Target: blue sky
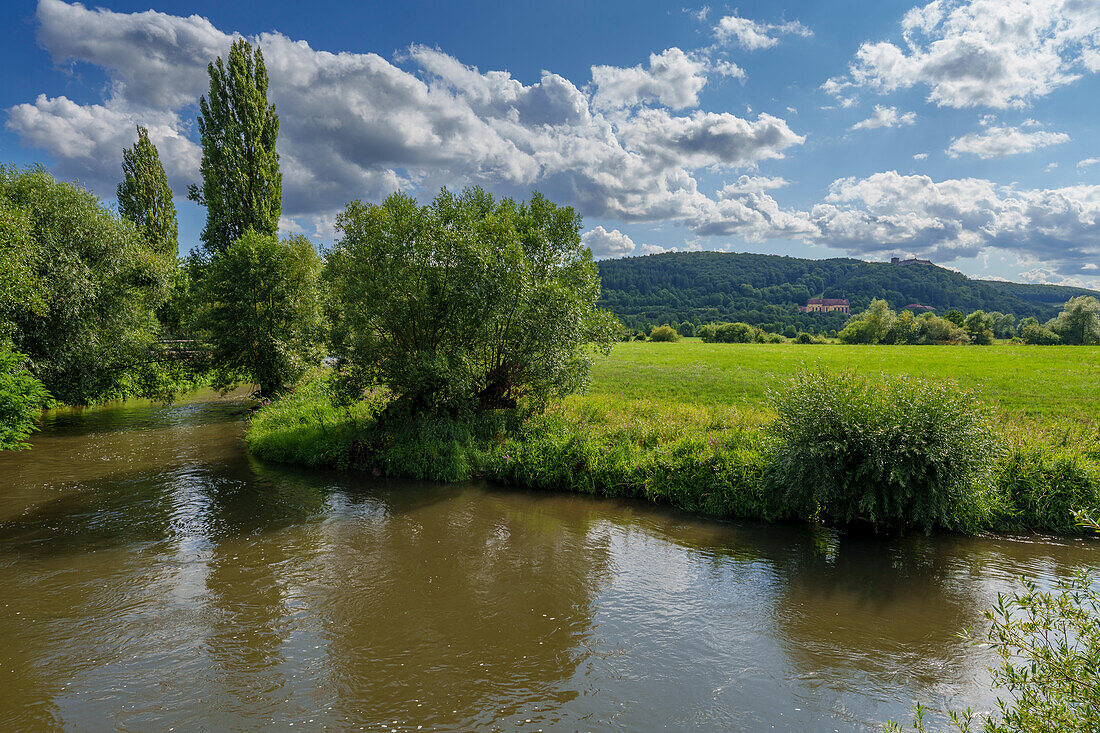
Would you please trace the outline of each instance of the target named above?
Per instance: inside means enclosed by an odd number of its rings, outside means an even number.
[[[181,212],[181,248],[196,244],[204,212],[182,198],[187,184],[198,181],[197,99],[206,86],[205,65],[240,34],[264,49],[280,119],[284,185],[284,229],[331,242],[335,215],[350,198],[377,200],[399,187],[427,199],[441,186],[479,185],[521,198],[537,189],[584,214],[586,243],[601,257],[690,249],[768,252],[810,257],[920,255],[979,277],[1100,285],[1100,4],[1078,0],[951,0],[944,2],[779,2],[676,6],[648,2],[470,3],[156,3],[111,2],[101,7],[45,0],[3,9],[0,161],[47,164],[60,177],[80,180],[109,202],[120,173],[121,148],[134,140],[133,125],[145,124],[161,151]]]

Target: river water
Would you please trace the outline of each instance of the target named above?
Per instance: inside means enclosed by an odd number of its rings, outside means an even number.
[[[906,537],[892,540],[845,536],[819,528],[716,521],[632,502],[509,490],[478,484],[447,486],[381,480],[358,474],[308,472],[260,463],[243,451],[240,401],[203,396],[172,406],[137,404],[51,413],[30,452],[0,454],[0,731],[468,730],[872,730],[889,717],[905,717],[916,699],[935,708],[994,705],[987,685],[989,656],[956,637],[964,628],[981,624],[981,610],[1023,573],[1047,583],[1082,566],[1100,566],[1100,544],[1091,541]]]

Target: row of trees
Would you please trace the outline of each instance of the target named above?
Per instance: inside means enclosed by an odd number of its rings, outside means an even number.
[[[961,344],[990,345],[995,338],[1014,338],[1033,344],[1065,344],[1069,345],[1100,344],[1100,301],[1090,296],[1078,296],[1067,301],[1061,313],[1042,326],[1035,318],[1025,318],[1016,328],[1011,315],[975,311],[966,316],[954,310],[941,317],[928,313],[917,316],[907,310],[895,313],[884,300],[874,300],[867,310],[852,317],[837,336],[842,343],[859,344]]]
[[[179,263],[176,211],[160,157],[145,128],[138,126],[136,143],[123,151],[117,214],[101,204],[91,193],[74,184],[59,182],[40,168],[0,167],[0,413],[0,448],[21,447],[41,408],[50,402],[84,405],[127,396],[169,397],[214,372],[222,385],[288,369],[263,366],[277,351],[292,363],[298,345],[262,344],[255,327],[258,320],[269,321],[274,333],[281,310],[308,310],[311,301],[302,301],[303,282],[320,271],[320,259],[307,241],[274,241],[281,206],[274,106],[266,103],[266,74],[261,53],[240,40],[230,49],[229,62],[210,64],[210,98],[203,97],[199,122],[203,137],[202,190],[194,196],[208,207],[203,251]],[[266,392],[278,387],[278,380],[261,385]]]
[[[723,322],[746,322],[761,328],[771,323],[780,333],[789,325],[797,331],[825,332],[842,328],[847,317],[840,313],[806,313],[798,310],[811,296],[849,298],[854,312],[867,308],[873,299],[884,299],[896,310],[915,303],[933,307],[941,314],[953,309],[965,312],[979,311],[1009,313],[1017,319],[1032,317],[1044,322],[1057,315],[1058,305],[1075,296],[1096,294],[1079,288],[972,280],[957,272],[934,266],[899,266],[848,259],[813,260],[762,254],[708,252],[681,252],[602,261],[599,266],[603,287],[601,304],[615,312],[627,327],[638,330],[660,324]]]
[[[207,208],[201,248],[179,261],[175,207],[159,153],[142,126],[132,147],[124,149],[117,215],[77,185],[58,182],[42,169],[0,168],[0,311],[0,448],[21,446],[42,406],[50,400],[77,405],[130,396],[169,397],[203,380],[225,390],[242,383],[256,384],[264,397],[280,394],[329,353],[334,355],[340,395],[349,400],[382,386],[411,411],[449,412],[513,406],[523,396],[538,402],[575,390],[586,380],[591,343],[606,349],[614,338],[614,317],[594,307],[601,291],[596,266],[580,239],[580,216],[535,194],[529,202],[496,199],[476,187],[456,194],[444,190],[426,207],[400,192],[379,205],[351,202],[338,220],[339,238],[325,260],[305,237],[277,238],[281,204],[277,112],[267,99],[268,78],[261,51],[238,39],[227,57],[209,64],[210,91],[200,102],[202,186],[190,186],[189,197]]]

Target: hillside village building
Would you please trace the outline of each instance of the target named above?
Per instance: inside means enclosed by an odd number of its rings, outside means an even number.
[[[850,314],[850,308],[849,301],[845,299],[812,298],[807,301],[807,305],[799,309],[804,312],[840,312],[846,314]]]

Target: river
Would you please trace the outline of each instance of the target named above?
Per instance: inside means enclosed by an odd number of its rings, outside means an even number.
[[[732,730],[831,731],[874,730],[887,718],[907,717],[914,700],[931,706],[991,708],[987,653],[960,640],[956,634],[982,622],[981,610],[1023,574],[1047,583],[1082,566],[1100,567],[1100,542],[1032,538],[854,537],[815,527],[717,521],[628,501],[512,490],[480,484],[442,485],[389,481],[355,473],[309,472],[257,462],[242,448],[242,403],[208,394],[169,407],[139,403],[50,413],[30,452],[0,454],[0,729],[7,731],[466,730]]]

